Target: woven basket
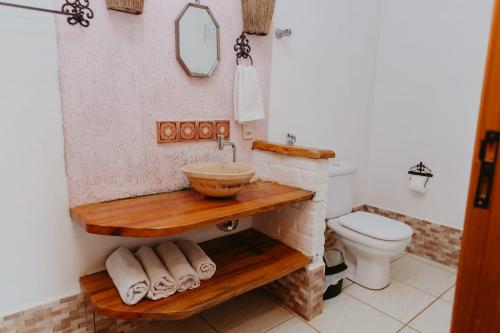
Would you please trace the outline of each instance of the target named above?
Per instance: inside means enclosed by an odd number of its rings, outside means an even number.
[[[274,11],[275,3],[276,0],[242,0],[243,18],[243,24],[244,26],[243,31],[248,34],[265,35],[269,33],[270,28]]]
[[[141,14],[143,11],[144,4],[144,0],[106,0],[108,10],[109,9],[110,9],[129,13],[137,15]]]

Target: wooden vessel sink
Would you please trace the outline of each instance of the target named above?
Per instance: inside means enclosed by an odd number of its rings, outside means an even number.
[[[218,162],[205,162],[184,166],[182,169],[183,173],[187,176],[193,188],[200,193],[210,197],[221,198],[230,197],[241,191],[249,182],[255,173],[254,169],[250,166],[242,163]]]

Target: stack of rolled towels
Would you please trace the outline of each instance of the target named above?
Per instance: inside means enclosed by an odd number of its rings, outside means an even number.
[[[143,246],[134,254],[128,249],[120,247],[111,254],[106,261],[106,267],[111,278],[116,287],[123,302],[128,305],[133,305],[139,302],[144,297],[154,300],[165,298],[177,292],[183,292],[200,286],[200,280],[208,280],[215,274],[216,265],[194,241],[181,239],[174,243],[170,241],[163,242],[156,249],[156,253],[151,247]]]

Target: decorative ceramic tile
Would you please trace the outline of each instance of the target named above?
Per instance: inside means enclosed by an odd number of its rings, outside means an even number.
[[[207,322],[219,332],[224,333],[234,332],[237,333],[254,333],[265,332],[293,317],[292,314],[268,298],[265,294],[260,291],[253,291],[228,301],[218,306],[203,312],[201,315]]]
[[[379,310],[388,315],[404,323],[406,323],[434,301],[435,297],[417,289],[409,286],[401,282],[392,279],[390,285],[384,289],[380,290],[370,290],[355,284],[352,285],[345,289],[344,292]]]
[[[230,121],[226,120],[225,120],[214,121],[215,125],[215,134],[217,138],[220,135],[224,135],[225,140],[230,138]]]
[[[127,321],[95,316],[91,305],[87,297],[82,294],[78,294],[73,296],[63,298],[57,301],[23,311],[0,318],[0,332],[59,332],[91,332],[95,333],[116,332],[125,333],[130,332],[134,329],[145,324],[139,321]]]
[[[453,305],[447,302],[441,300],[437,300],[437,301],[419,315],[407,325],[418,331],[428,333],[435,333],[450,332],[451,324],[452,313],[452,309]]]
[[[216,132],[224,135],[225,139],[229,139],[230,135],[230,121],[226,120],[219,120],[215,121],[207,120],[194,121],[189,120],[185,121],[157,121],[157,139],[158,143],[167,143],[191,141],[207,141],[216,139]]]
[[[157,122],[157,139],[158,143],[169,143],[176,142],[179,140],[178,129],[178,123],[176,122],[169,122],[171,121],[163,122],[159,122],[161,121]]]
[[[199,121],[197,127],[198,136],[198,140],[213,140],[214,136],[214,123],[209,121]]]
[[[322,312],[323,306],[324,271],[324,266],[322,265],[314,270],[309,270],[305,268],[296,271],[286,276],[267,285],[266,288],[279,302],[289,308],[294,312],[307,320],[311,320]]]
[[[374,207],[366,206],[366,211],[390,217],[405,223],[409,225],[414,231],[412,241],[407,250],[407,251],[443,264],[449,266],[457,266],[460,250],[462,231],[450,227],[432,223],[427,221],[406,216],[402,214],[392,212],[380,209]]]
[[[342,293],[334,298],[324,302],[324,312],[308,323],[321,332],[349,333],[354,332],[361,332],[380,333],[395,332],[405,325],[392,318],[354,298],[344,293]]]
[[[438,297],[455,284],[456,280],[456,274],[443,270],[435,266],[414,259],[408,255],[397,260],[391,264],[391,277],[434,296]]]
[[[192,121],[181,121],[183,122],[179,122],[179,133],[180,141],[196,141],[197,139],[197,135],[196,122]]]
[[[303,333],[318,333],[318,331],[303,321],[296,317],[294,317],[267,332],[268,333],[288,333],[292,332]]]

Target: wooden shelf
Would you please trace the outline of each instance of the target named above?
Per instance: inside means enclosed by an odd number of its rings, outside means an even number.
[[[335,152],[331,150],[322,149],[306,147],[286,145],[274,143],[259,140],[253,142],[252,149],[262,150],[284,155],[291,156],[301,157],[313,159],[327,159],[335,157]]]
[[[209,280],[202,281],[200,288],[176,294],[168,298],[156,301],[145,299],[133,306],[128,306],[123,303],[109,276],[106,271],[82,277],[80,282],[84,291],[89,297],[91,302],[98,314],[109,317],[128,320],[176,320],[183,319],[212,307],[236,296],[269,283],[309,264],[312,260],[299,252],[254,230],[248,230],[229,236],[208,241],[200,245],[216,264],[217,268],[216,274]]]
[[[186,190],[93,204],[72,208],[70,211],[72,219],[82,224],[89,233],[118,236],[139,237],[160,237],[172,235],[198,228],[205,227],[226,221],[254,215],[294,203],[309,200],[314,196],[313,192],[271,182],[258,181],[247,186],[233,198],[223,199],[215,199],[207,198],[192,189]]]

